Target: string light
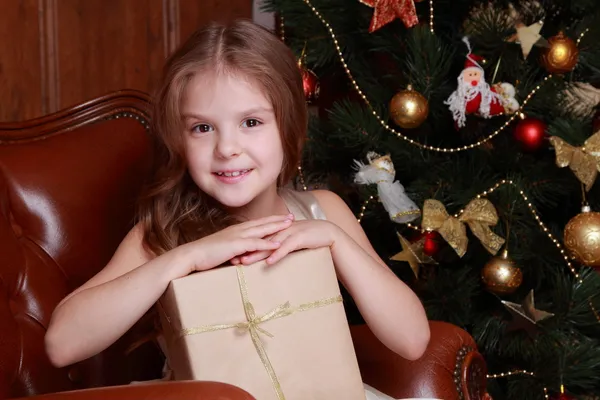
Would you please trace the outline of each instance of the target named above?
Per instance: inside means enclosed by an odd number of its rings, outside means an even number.
[[[497,374],[489,374],[485,376],[489,379],[495,379],[502,378],[514,375],[524,375],[535,376],[534,373],[526,370],[513,370],[515,371],[511,371]]]
[[[303,171],[301,166],[298,166],[298,173],[300,181],[300,183],[303,189],[303,191],[307,191],[308,190],[304,176]]]
[[[359,224],[364,216],[366,209],[368,205],[374,198],[374,196],[370,196],[363,204],[361,208],[361,210],[357,219]]]
[[[435,34],[434,29],[434,9],[433,4],[434,0],[430,0],[429,2],[430,6],[430,32],[433,34]]]
[[[532,377],[536,377],[534,373],[526,370],[513,370],[515,371],[510,371],[502,373],[496,374],[488,374],[485,376],[489,379],[494,379],[503,378],[515,375],[527,375]],[[549,399],[548,391],[546,387],[543,387],[544,397],[547,400]]]
[[[281,41],[285,43],[285,30],[284,19],[283,14],[280,14],[280,18],[279,31]]]
[[[525,202],[530,212],[531,212],[539,226],[555,245],[559,251],[569,269],[575,278],[579,279],[579,275],[572,265],[567,255],[567,253],[558,239],[557,240],[540,218],[528,197],[523,190],[519,189],[519,194]],[[478,195],[477,194],[477,199],[492,193],[500,187],[504,185],[510,185],[516,187],[518,186],[511,180],[502,180],[491,188]],[[462,213],[463,209],[459,212]]]
[[[581,41],[585,35],[589,30],[589,28],[588,28],[584,30],[580,35],[576,42],[577,46],[579,46]]]
[[[540,84],[535,87],[523,101],[518,111],[511,116],[501,127],[485,138],[475,143],[455,148],[442,148],[423,144],[411,138],[406,136],[392,128],[377,112],[371,104],[367,97],[359,87],[350,70],[343,55],[339,42],[335,33],[330,25],[323,17],[320,13],[312,4],[310,0],[303,0],[311,9],[327,29],[333,41],[339,57],[344,69],[354,88],[370,109],[372,114],[386,130],[394,134],[399,138],[421,148],[432,151],[448,153],[454,153],[473,149],[484,144],[496,136],[512,123],[530,100],[553,75],[546,76]]]

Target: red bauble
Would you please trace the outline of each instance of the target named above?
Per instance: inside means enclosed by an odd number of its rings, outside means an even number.
[[[428,232],[424,233],[425,239],[423,247],[423,250],[425,254],[432,257],[436,256],[439,251],[440,246],[439,237],[438,233],[434,231],[432,232]]]
[[[426,232],[420,232],[410,236],[410,242],[414,244],[415,243],[423,239],[423,253],[428,256],[433,257],[437,256],[441,247],[441,236],[437,232],[433,231],[429,232],[425,231]]]
[[[550,396],[549,395],[549,399],[554,400],[575,400],[575,397],[569,395],[565,393],[564,392],[564,385],[561,385],[560,392],[561,393],[556,393]]]
[[[318,78],[316,74],[312,71],[303,67],[300,67],[302,76],[303,87],[305,98],[308,102],[312,102],[318,98],[320,90],[320,86]]]
[[[567,394],[563,393],[561,393],[548,397],[552,400],[575,400],[576,398]]]
[[[539,150],[543,146],[547,139],[546,131],[547,125],[542,121],[538,119],[529,117],[522,120],[515,126],[514,135],[515,140],[519,142],[523,151],[532,152]]]

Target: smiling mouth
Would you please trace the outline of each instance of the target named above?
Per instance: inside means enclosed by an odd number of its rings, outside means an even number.
[[[220,172],[215,172],[214,174],[218,176],[231,177],[235,177],[246,174],[247,173],[251,171],[253,169],[247,169],[243,170],[234,171]]]

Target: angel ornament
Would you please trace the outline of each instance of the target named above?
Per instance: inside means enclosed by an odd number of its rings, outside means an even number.
[[[362,185],[373,184],[377,184],[379,199],[388,213],[391,220],[397,223],[407,223],[418,218],[421,212],[417,206],[406,194],[403,185],[398,181],[394,181],[395,177],[395,171],[393,163],[389,155],[383,156],[373,152],[368,152],[367,157],[369,164],[367,165],[355,159],[356,171],[354,182]]]

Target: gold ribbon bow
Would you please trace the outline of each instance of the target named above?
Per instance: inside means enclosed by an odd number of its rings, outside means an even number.
[[[424,204],[423,211],[422,228],[430,231],[435,230],[445,239],[461,258],[466,253],[468,241],[465,224],[468,224],[472,232],[481,242],[488,251],[493,254],[497,253],[504,243],[504,239],[492,232],[490,226],[496,225],[498,221],[498,217],[495,209],[493,205],[488,199],[478,198],[471,201],[466,207],[463,213],[457,218],[449,215],[441,202],[431,199],[426,200]]]
[[[586,140],[583,147],[576,147],[569,144],[559,137],[553,136],[549,140],[554,147],[556,152],[556,163],[559,168],[563,168],[569,166],[575,175],[585,186],[588,192],[593,185],[600,169],[600,130]]]
[[[278,400],[285,400],[285,398],[279,380],[269,359],[259,334],[263,334],[271,338],[274,336],[262,328],[260,325],[265,322],[287,316],[292,314],[326,306],[344,301],[341,295],[304,304],[296,307],[292,307],[289,302],[279,305],[269,312],[261,316],[257,316],[253,306],[249,299],[243,267],[236,267],[238,281],[244,309],[246,317],[246,321],[233,324],[219,324],[182,329],[179,334],[180,337],[203,333],[236,328],[248,331],[258,354],[270,378],[277,396]]]

